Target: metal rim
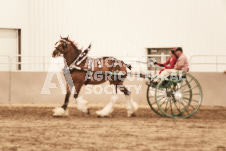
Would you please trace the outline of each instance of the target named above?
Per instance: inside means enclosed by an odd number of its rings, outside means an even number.
[[[157,114],[161,116],[165,116],[166,115],[162,113],[162,112],[157,105],[155,97],[155,95],[151,96],[153,95],[151,93],[151,89],[153,89],[153,87],[152,87],[149,85],[148,84],[147,93],[147,100],[149,105],[153,111]],[[153,93],[155,94],[155,90],[152,90]],[[155,106],[156,104],[156,108]]]
[[[156,103],[163,114],[167,116],[167,117],[176,118],[187,118],[191,116],[197,111],[201,104],[202,100],[202,90],[200,85],[198,81],[191,75],[183,72],[182,75],[187,78],[186,79],[181,81],[171,80],[170,78],[168,87],[164,87],[165,78],[169,77],[167,76],[162,79],[161,80],[156,87],[156,91],[155,95]],[[164,90],[166,94],[165,99],[161,100],[159,98],[159,94],[158,90],[162,90],[163,89]]]

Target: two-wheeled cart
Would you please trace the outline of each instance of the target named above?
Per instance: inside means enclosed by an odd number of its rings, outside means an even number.
[[[157,83],[152,80],[148,81],[147,84],[148,84],[147,91],[147,99],[148,103],[153,111],[158,114],[162,116],[164,116],[172,118],[187,118],[193,115],[199,108],[201,104],[203,96],[201,87],[199,83],[196,78],[191,75],[191,74],[183,72],[181,72],[173,75],[172,74],[162,77]]]

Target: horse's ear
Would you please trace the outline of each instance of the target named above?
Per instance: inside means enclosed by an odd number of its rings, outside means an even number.
[[[61,40],[62,38],[62,36],[60,35]]]
[[[69,34],[66,39],[69,40]]]
[[[88,49],[92,48],[91,47],[91,42],[90,45],[89,44]]]

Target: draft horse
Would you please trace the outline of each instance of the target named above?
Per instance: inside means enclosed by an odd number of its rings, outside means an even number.
[[[79,49],[77,45],[67,37],[68,38],[64,38],[60,37],[62,38],[54,45],[56,45],[55,49],[52,54],[52,57],[57,57],[63,55],[65,62],[65,66],[68,67],[71,78],[73,82],[74,90],[75,90],[74,97],[77,102],[77,109],[88,114],[89,114],[89,110],[87,105],[87,101],[78,96],[82,86],[88,84],[95,85],[103,83],[109,81],[111,85],[113,85],[114,89],[114,93],[113,93],[110,101],[102,110],[96,111],[97,117],[102,117],[109,116],[113,111],[115,103],[117,99],[117,89],[118,89],[125,94],[127,101],[127,116],[129,117],[135,115],[135,111],[139,108],[138,107],[137,103],[132,99],[130,91],[123,85],[123,82],[126,77],[127,73],[127,68],[131,69],[130,65],[126,64],[122,61],[112,57],[92,58],[88,57],[87,54],[92,44],[85,50]],[[69,102],[69,98],[71,94],[70,88],[67,82],[66,89],[66,95],[64,103],[61,107],[55,108],[53,111],[53,116],[67,116],[68,114],[67,107]],[[101,74],[101,79],[96,77],[96,73]],[[118,73],[123,73],[120,78],[117,76],[121,75]]]

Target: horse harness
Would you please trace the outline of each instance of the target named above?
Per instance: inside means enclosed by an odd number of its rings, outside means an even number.
[[[85,85],[87,85],[91,79],[92,77],[93,72],[95,72],[94,67],[95,61],[97,62],[97,66],[100,70],[103,66],[100,60],[102,59],[100,58],[94,58],[96,59],[87,56],[88,53],[90,49],[90,45],[88,48],[81,53],[79,55],[69,66],[70,67],[66,67],[69,71],[70,73],[75,70],[83,71],[86,72]],[[113,62],[112,67],[116,67],[116,72],[118,72],[120,70],[116,59],[114,58],[110,58],[112,62]],[[78,66],[85,60],[87,59],[87,69],[85,69]],[[64,71],[65,73],[65,68]]]

